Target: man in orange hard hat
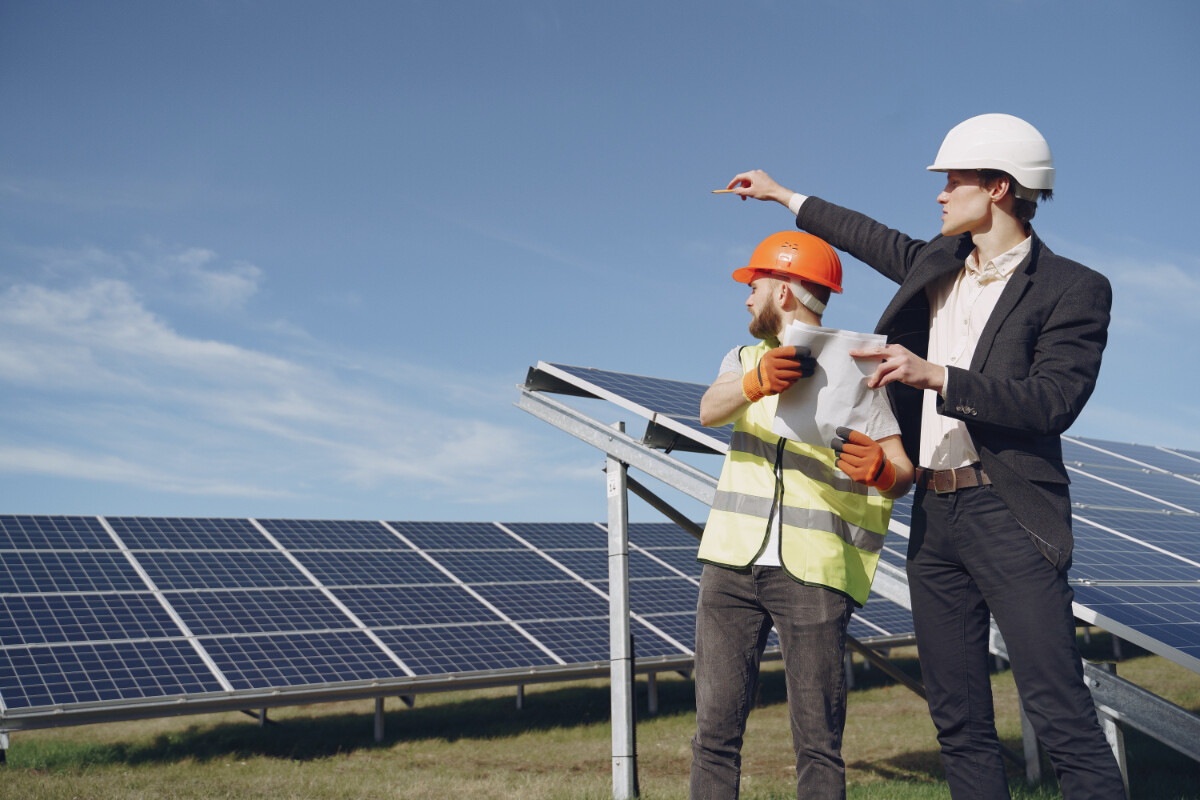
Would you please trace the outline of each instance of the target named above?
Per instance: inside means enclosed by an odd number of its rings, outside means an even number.
[[[918,241],[855,212],[785,189],[760,170],[737,174],[728,187],[743,197],[778,201],[796,214],[796,226],[819,235],[901,285],[876,328],[890,344],[856,354],[880,362],[869,383],[888,388],[900,420],[905,448],[918,468],[907,567],[922,674],[953,798],[1005,799],[1010,796],[994,720],[988,664],[990,614],[1002,633],[1024,709],[1049,754],[1066,800],[1125,797],[1123,781],[1084,683],[1067,575],[1072,556],[1071,507],[1059,436],[1075,421],[1095,387],[1110,318],[1111,288],[1104,276],[1051,252],[1031,229],[1037,203],[1050,197],[1054,184],[1053,158],[1045,138],[1030,123],[1007,114],[986,114],[966,120],[948,132],[930,170],[947,174],[938,202],[942,208],[941,236]]]
[[[749,285],[750,332],[760,343],[731,350],[701,402],[700,419],[705,426],[735,425],[698,554],[703,566],[697,611],[695,660],[697,716],[690,784],[692,798],[735,798],[739,790],[741,745],[762,654],[773,625],[784,657],[799,795],[808,798],[845,798],[845,772],[840,750],[847,700],[844,667],[846,632],[852,610],[866,602],[889,520],[892,500],[907,493],[914,473],[884,392],[876,392],[865,432],[838,427],[838,439],[827,446],[784,439],[771,431],[779,394],[813,374],[817,364],[801,348],[780,345],[779,336],[792,320],[818,326],[831,292],[841,292],[841,265],[835,250],[816,237],[796,231],[773,234],[757,247],[748,265],[733,272],[734,279]]]

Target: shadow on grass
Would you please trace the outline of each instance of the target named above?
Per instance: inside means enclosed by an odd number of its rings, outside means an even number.
[[[423,698],[414,709],[392,709],[385,714],[385,740],[374,742],[373,716],[369,711],[327,714],[317,705],[262,728],[248,720],[213,722],[206,720],[152,738],[119,742],[30,741],[9,752],[9,768],[46,771],[77,770],[112,764],[136,765],[260,758],[308,761],[415,741],[484,741],[533,733],[609,724],[611,699],[608,687],[604,684],[541,688],[527,693],[523,710],[516,709],[513,696]],[[1196,764],[1152,739],[1132,731],[1126,734],[1133,796],[1200,800],[1200,788],[1193,786]],[[918,750],[878,762],[849,765],[885,780],[945,786],[938,752]],[[654,720],[694,715],[694,687],[691,681],[668,680],[658,682],[659,710]],[[755,701],[756,707],[786,703],[786,689],[781,669],[768,669],[762,676]],[[1014,798],[1057,797],[1053,776],[1038,787],[1027,787],[1013,769]],[[855,670],[855,692],[895,683],[879,669],[863,669],[860,664]],[[1111,642],[1105,635],[1080,646],[1086,657],[1097,660],[1112,656]],[[897,651],[892,664],[918,681],[921,671],[913,651]],[[644,683],[638,683],[638,719],[648,721]],[[1137,657],[1144,652],[1127,644],[1125,657]],[[1020,741],[1006,743],[1019,751]]]
[[[41,770],[77,769],[108,764],[138,764],[256,758],[260,757],[302,761],[315,760],[365,749],[390,747],[403,742],[437,740],[450,743],[462,740],[488,740],[546,731],[609,724],[611,699],[607,686],[571,686],[526,694],[524,708],[517,710],[514,697],[471,697],[440,702],[431,699],[428,705],[385,711],[383,742],[374,741],[374,713],[323,713],[319,706],[311,706],[311,716],[300,715],[284,717],[260,728],[253,720],[201,722],[147,739],[111,742],[30,741],[9,752],[9,768]],[[660,682],[658,719],[694,712],[694,693],[690,681]],[[647,718],[644,691],[639,698],[638,719]]]

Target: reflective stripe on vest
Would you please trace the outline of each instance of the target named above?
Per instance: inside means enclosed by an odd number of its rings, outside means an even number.
[[[736,423],[698,554],[699,560],[730,567],[747,567],[757,560],[769,538],[769,520],[775,510],[781,519],[780,562],[789,576],[802,583],[823,586],[850,596],[859,605],[865,604],[888,526],[892,501],[855,482],[835,467],[836,455],[831,449],[783,439],[770,431],[778,398],[771,396],[752,404]],[[742,369],[752,369],[771,345],[764,343],[741,350]]]

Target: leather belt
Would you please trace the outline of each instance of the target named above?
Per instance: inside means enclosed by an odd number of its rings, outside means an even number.
[[[935,470],[924,468],[916,468],[916,482],[919,487],[931,489],[937,494],[951,493],[960,489],[971,488],[991,484],[991,480],[978,464],[976,463],[955,469]]]

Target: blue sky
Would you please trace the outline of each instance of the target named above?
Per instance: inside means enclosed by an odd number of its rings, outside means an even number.
[[[728,347],[748,341],[743,289],[728,277],[764,236],[794,224],[782,207],[709,194],[743,169],[764,168],[789,187],[855,208],[917,237],[937,233],[939,176],[925,172],[948,128],[974,114],[1005,111],[1031,120],[1051,142],[1058,169],[1055,200],[1040,210],[1035,227],[1052,249],[1106,273],[1117,298],[1099,389],[1072,432],[1089,437],[1199,449],[1196,185],[1200,8],[1190,2],[666,2],[309,2],[210,0],[185,3],[8,1],[0,5],[0,512],[456,520],[603,520],[603,455],[514,407],[527,367],[542,360],[709,383]],[[845,293],[833,299],[825,324],[870,331],[893,289],[847,257]],[[633,519],[659,519],[635,500]],[[621,418],[617,410],[593,409],[605,423]]]

